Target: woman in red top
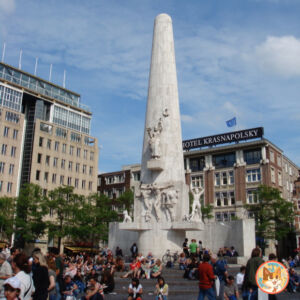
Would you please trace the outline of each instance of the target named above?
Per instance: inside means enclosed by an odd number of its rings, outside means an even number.
[[[204,299],[206,295],[209,300],[216,300],[215,292],[213,286],[215,277],[212,266],[209,262],[210,258],[210,254],[204,254],[203,257],[203,263],[200,264],[198,268],[199,274],[199,291],[198,300],[204,300]]]

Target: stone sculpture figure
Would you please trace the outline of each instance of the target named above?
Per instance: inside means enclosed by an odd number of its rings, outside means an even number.
[[[132,221],[132,219],[129,215],[127,210],[124,210],[123,213],[123,223],[131,223]]]
[[[177,202],[178,198],[178,191],[174,189],[170,189],[162,193],[162,209],[163,207],[166,211],[167,219],[172,222],[174,221],[174,208]]]
[[[162,119],[160,118],[156,127],[155,125],[154,128],[147,128],[147,132],[149,137],[149,145],[151,153],[151,157],[154,159],[159,159],[161,155],[160,140],[160,135],[163,129],[162,123]]]
[[[190,215],[189,219],[192,221],[202,221],[201,206],[200,199],[203,193],[204,193],[204,189],[197,188],[193,188],[191,184],[190,188],[194,198],[192,208],[192,212]]]

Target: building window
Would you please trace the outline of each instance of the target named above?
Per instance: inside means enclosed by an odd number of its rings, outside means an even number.
[[[16,148],[17,147],[13,146],[11,148],[11,157],[15,157],[16,153]]]
[[[65,139],[67,138],[67,130],[63,129],[59,127],[57,127],[56,130],[56,136],[61,137]]]
[[[13,184],[12,182],[8,182],[7,185],[7,192],[10,193],[12,192],[12,188]]]
[[[251,164],[256,164],[260,163],[261,158],[261,149],[255,149],[251,150],[245,150],[244,153],[244,160],[248,165]]]
[[[275,169],[271,167],[270,171],[271,173],[271,182],[274,183],[275,183]]]
[[[62,153],[66,153],[66,146],[68,146],[64,143],[62,146]]]
[[[290,192],[293,192],[293,183],[290,183]]]
[[[81,148],[77,148],[76,155],[77,153],[77,157],[80,157],[81,152]]]
[[[78,188],[79,184],[79,179],[76,178],[75,181],[75,188]]]
[[[39,146],[42,147],[43,147],[43,137],[39,137]]]
[[[14,171],[14,164],[10,164],[9,169],[9,175],[13,175]]]
[[[72,155],[73,155],[74,149],[73,145],[72,147],[71,145],[69,149],[69,154]]]
[[[18,137],[18,130],[14,129],[13,132],[13,139],[17,139]]]
[[[230,205],[235,205],[235,196],[234,191],[230,191],[229,193]]]
[[[48,182],[48,177],[49,173],[47,172],[45,172],[44,175],[44,182],[48,183],[46,182]]]
[[[278,172],[278,185],[281,186],[282,186],[282,173],[280,172]]]
[[[47,142],[47,148],[50,149],[51,149],[51,139],[48,139]]]
[[[228,196],[227,192],[223,192],[222,191],[221,196],[223,199],[223,204],[224,206],[228,206]]]
[[[60,177],[60,184],[63,185],[64,183],[64,176],[62,174]]]
[[[48,167],[50,163],[50,156],[48,155],[46,155],[45,163]]]
[[[140,172],[133,172],[133,177],[134,181],[140,181]]]
[[[36,170],[36,180],[39,181],[40,179],[40,171],[38,170]]]
[[[215,186],[218,186],[223,185],[221,186],[229,185],[233,185],[234,183],[234,172],[232,171],[227,171],[218,173],[220,172],[215,173]]]
[[[94,159],[94,152],[91,151],[90,154],[90,160],[93,161]]]
[[[70,186],[72,185],[72,178],[70,177],[68,177],[67,181],[67,185]]]
[[[290,165],[289,170],[289,174],[291,177],[293,173],[292,172],[292,167]]]
[[[83,156],[85,160],[86,159],[87,159],[88,150],[84,150]]]
[[[0,173],[2,173],[3,175],[5,168],[5,163],[4,162],[0,162]]]
[[[220,173],[215,173],[215,186],[220,186]]]
[[[2,144],[2,148],[1,153],[2,155],[6,155],[7,147],[7,145],[6,144]]]
[[[217,169],[231,167],[233,167],[236,161],[236,157],[235,152],[233,153],[229,153],[225,154],[215,155],[213,157],[213,164],[215,167]]]
[[[247,190],[247,194],[246,196],[248,205],[249,204],[254,204],[258,203],[258,197],[257,190]]]
[[[289,190],[289,183],[290,182],[286,181],[286,188],[288,192]]]
[[[215,192],[216,206],[218,207],[222,206],[221,199],[221,195],[218,191],[216,194]]]
[[[69,161],[68,170],[71,171],[72,171],[72,161]]]
[[[274,158],[274,153],[271,149],[270,152],[270,161],[274,163],[275,159]]]
[[[15,124],[19,123],[20,118],[19,114],[14,113],[10,112],[7,111],[5,117],[6,121],[12,122],[13,123],[17,123]]]
[[[37,163],[41,163],[42,158],[42,154],[40,153],[38,153],[37,159]]]
[[[76,163],[75,171],[78,173],[80,169],[80,163]]]
[[[84,180],[82,180],[82,189],[85,189],[86,181]]]
[[[202,171],[204,169],[205,165],[205,159],[204,157],[200,157],[198,158],[190,158],[190,168],[192,172]]]
[[[191,176],[192,187],[198,187],[203,188],[203,175],[200,175],[196,176]]]
[[[85,174],[86,174],[86,167],[88,166],[84,165],[83,166],[82,173]]]
[[[255,168],[257,169],[250,169],[246,170],[246,181],[249,182],[259,182],[261,179],[261,173],[260,168]]]
[[[55,151],[59,151],[59,142],[57,141],[55,141],[55,146],[54,147]]]
[[[222,218],[222,214],[220,213],[215,213],[215,219],[217,222],[221,222],[223,219]]]
[[[54,157],[53,160],[53,167],[57,167],[58,162],[58,158],[56,157]]]
[[[2,191],[3,183],[2,179],[0,182],[0,193]]]
[[[61,168],[64,169],[65,167],[65,159],[62,159],[61,162]]]
[[[90,166],[89,171],[89,175],[93,175],[93,167]]]
[[[288,166],[286,162],[285,164],[285,171],[287,174],[288,170]]]
[[[281,160],[281,156],[279,155],[277,155],[277,164],[280,168],[282,165]]]
[[[93,190],[92,189],[93,182],[91,181],[89,181],[89,188],[88,186],[89,190]]]
[[[3,136],[5,137],[8,137],[9,133],[9,127],[6,127],[5,125],[4,130]]]
[[[54,183],[55,185],[56,181],[56,176],[57,176],[54,172],[52,175],[52,183]]]

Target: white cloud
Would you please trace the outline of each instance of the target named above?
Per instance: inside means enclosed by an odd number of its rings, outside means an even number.
[[[295,38],[294,36],[283,36],[281,37],[269,36],[264,43],[256,47],[256,52],[255,50],[256,57],[260,66],[264,71],[278,74],[279,75],[287,77],[298,76],[300,75],[300,39]]]
[[[0,11],[2,11],[8,14],[10,14],[14,12],[15,10],[15,0],[0,0]]]

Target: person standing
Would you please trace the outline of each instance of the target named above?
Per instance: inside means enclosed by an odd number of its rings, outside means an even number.
[[[192,238],[191,243],[189,246],[190,251],[190,255],[192,258],[196,258],[197,253],[197,249],[198,247],[195,239],[193,239]]]
[[[189,251],[188,244],[188,240],[186,237],[185,240],[182,246],[183,247],[183,251],[187,259],[189,256]]]
[[[28,300],[32,298],[32,294],[34,293],[35,289],[33,281],[30,275],[31,269],[28,258],[25,253],[20,252],[13,258],[12,265],[13,271],[14,271],[16,275],[14,276],[16,277],[20,280],[21,284],[20,295],[20,299],[24,300]]]
[[[0,299],[4,299],[4,292],[3,287],[2,289],[5,280],[12,276],[12,269],[10,264],[6,261],[6,257],[5,253],[0,253]]]
[[[198,266],[199,278],[199,291],[198,300],[204,300],[205,296],[210,300],[216,300],[215,292],[213,287],[214,281],[216,277],[214,274],[212,265],[209,262],[210,258],[210,254],[204,254],[203,257],[203,262]]]
[[[130,249],[132,256],[132,258],[135,258],[137,256],[138,252],[138,248],[136,244],[137,243],[133,243],[133,244]]]
[[[48,270],[48,266],[46,260],[44,256],[41,252],[36,252],[33,256],[35,267],[33,271],[33,280],[35,288],[36,288],[35,292],[33,296],[33,300],[47,300],[48,296],[48,289],[50,285],[49,275]]]
[[[245,290],[250,294],[248,295],[243,296],[243,298],[246,297],[245,299],[253,300],[257,300],[258,298],[258,288],[255,277],[257,269],[258,269],[260,265],[264,262],[262,258],[261,257],[261,250],[258,248],[254,248],[251,253],[251,257],[248,261],[246,266],[246,270],[243,285],[243,290]]]
[[[220,282],[220,287],[218,295],[217,299],[222,300],[224,299],[224,289],[228,274],[227,269],[227,264],[226,260],[222,257],[219,257],[218,259],[217,255],[213,254],[211,257],[211,262],[213,266],[214,272],[214,273],[218,278]]]

